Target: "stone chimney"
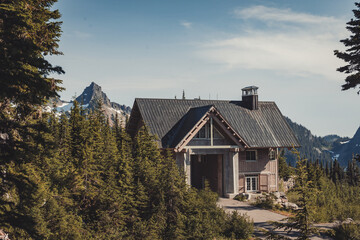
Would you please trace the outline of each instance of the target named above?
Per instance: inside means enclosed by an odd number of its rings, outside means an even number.
[[[258,98],[257,91],[258,87],[254,86],[250,86],[242,89],[242,106],[249,109],[250,110],[257,110],[258,108]]]

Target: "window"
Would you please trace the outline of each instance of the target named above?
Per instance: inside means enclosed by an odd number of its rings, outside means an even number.
[[[203,139],[206,138],[210,138],[210,124],[208,123],[206,123],[198,132],[195,136],[195,138],[199,138]]]
[[[215,127],[214,125],[213,131],[213,135],[214,139],[224,139],[223,135],[215,128]]]
[[[256,155],[256,151],[254,150],[250,151],[246,151],[246,161],[255,161],[257,160]]]
[[[276,151],[273,149],[272,148],[269,152],[269,159],[271,160],[275,160],[276,158]]]
[[[253,192],[258,191],[258,176],[246,176],[246,191],[249,192]]]
[[[194,138],[203,139],[210,139],[211,137],[211,122],[209,121],[200,129],[194,137]],[[222,134],[218,131],[214,125],[213,126],[213,138],[216,139],[222,139],[224,138]]]

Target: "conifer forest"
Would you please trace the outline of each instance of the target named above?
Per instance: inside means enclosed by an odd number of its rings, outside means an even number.
[[[62,80],[54,77],[65,73],[61,66],[53,65],[48,58],[63,54],[59,49],[61,32],[60,12],[52,7],[58,0],[0,0],[0,229],[8,234],[10,240],[25,239],[193,239],[254,239],[254,224],[248,216],[239,214],[235,211],[231,214],[218,206],[218,194],[211,191],[208,183],[201,191],[186,184],[184,171],[176,163],[172,152],[160,150],[155,139],[144,125],[132,139],[126,132],[126,122],[122,122],[117,118],[111,121],[103,111],[101,99],[93,109],[84,109],[80,102],[74,101],[70,112],[44,111],[50,100],[58,97],[63,88]],[[324,161],[325,157],[318,159],[315,154],[309,159],[303,158],[301,153],[294,151],[292,167],[288,165],[284,152],[280,153],[277,164],[280,180],[295,179],[295,186],[287,192],[289,200],[298,204],[299,210],[287,210],[290,217],[286,223],[275,223],[274,228],[297,229],[300,239],[307,239],[318,231],[313,229],[314,224],[341,222],[327,234],[335,239],[360,239],[360,177],[359,156],[355,155],[345,168],[336,161]],[[359,85],[359,80],[351,75],[343,86],[344,90]],[[267,233],[268,239],[287,239],[272,233]],[[336,51],[337,57],[350,61],[347,54]],[[276,211],[279,207],[270,202],[267,208]],[[345,73],[351,67],[338,69]],[[341,223],[351,217],[352,223]],[[352,20],[350,25],[360,25]],[[359,34],[355,28],[351,28],[352,32]],[[345,44],[354,42],[346,39]],[[360,16],[356,10],[356,18]]]

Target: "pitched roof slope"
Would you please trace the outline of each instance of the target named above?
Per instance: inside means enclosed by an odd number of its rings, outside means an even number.
[[[266,147],[298,147],[300,146],[295,136],[278,108],[274,102],[259,102],[259,106],[258,110],[250,110],[241,106],[241,102],[237,101],[205,100],[190,100],[168,99],[152,99],[138,98],[134,100],[138,107],[144,123],[149,127],[152,134],[157,135],[162,142],[162,147],[166,147],[167,141],[172,141],[171,146],[175,144],[173,139],[163,139],[167,134],[169,138],[169,130],[176,131],[175,126],[181,125],[181,120],[187,115],[195,113],[193,108],[205,107],[201,110],[205,110],[211,105],[215,107],[235,130],[245,141],[251,147],[257,148]],[[177,135],[180,133],[172,133],[171,135]],[[177,132],[181,128],[177,127]],[[186,131],[184,128],[182,131]]]
[[[163,147],[167,146],[172,148],[176,146],[188,133],[195,125],[195,124],[199,122],[201,118],[203,118],[206,113],[211,109],[212,105],[206,105],[208,106],[195,107],[190,109],[172,128],[161,140],[162,144]]]

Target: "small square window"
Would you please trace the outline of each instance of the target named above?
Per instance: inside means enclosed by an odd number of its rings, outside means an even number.
[[[252,150],[254,151],[246,151],[246,160],[249,161],[256,161],[256,151]]]

